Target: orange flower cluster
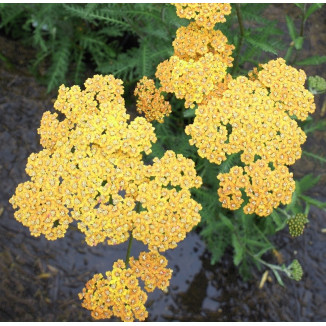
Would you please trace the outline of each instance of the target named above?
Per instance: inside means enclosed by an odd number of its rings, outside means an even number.
[[[216,60],[224,62],[228,67],[232,66],[233,59],[231,56],[234,46],[227,44],[227,39],[220,30],[211,30],[198,26],[195,22],[191,22],[187,27],[181,27],[177,30],[175,39],[172,44],[174,48],[174,55],[179,57],[180,59],[188,61],[188,60],[192,59],[196,60],[208,53],[211,52],[215,55]]]
[[[280,112],[287,112],[290,116],[294,116],[298,119],[303,121],[307,118],[309,113],[313,113],[315,110],[314,95],[304,88],[306,77],[304,70],[299,70],[287,65],[284,59],[280,58],[279,59],[270,61],[266,64],[261,65],[262,69],[258,73],[258,79],[265,87],[269,89],[271,99],[276,103],[275,105]]]
[[[275,169],[271,169],[264,160],[258,160],[244,168],[237,166],[232,167],[228,173],[219,174],[220,186],[218,190],[219,197],[223,207],[234,210],[240,208],[243,202],[241,189],[245,190],[246,194],[249,198],[249,202],[243,207],[245,214],[250,214],[254,213],[260,216],[267,216],[271,214],[274,208],[278,207],[280,203],[288,205],[291,201],[291,197],[295,187],[295,183],[293,179],[293,175],[286,166],[279,165]]]
[[[198,26],[202,26],[208,29],[213,29],[216,23],[222,23],[226,21],[224,16],[231,14],[231,8],[230,4],[226,3],[175,3],[172,5],[176,6],[177,15],[182,18],[190,19],[194,18]]]
[[[147,299],[147,295],[141,288],[139,284],[138,278],[142,279],[145,283],[145,290],[149,292],[154,291],[156,287],[165,290],[169,284],[172,274],[172,270],[166,268],[167,262],[166,258],[155,252],[141,252],[138,259],[130,258],[130,267],[127,269],[125,264],[121,259],[114,263],[112,271],[106,272],[106,278],[101,274],[96,274],[91,280],[87,282],[86,286],[78,297],[83,300],[82,305],[85,308],[92,311],[91,314],[94,319],[100,319],[109,318],[113,315],[119,317],[123,321],[132,321],[135,319],[142,321],[149,315],[144,305]]]
[[[153,292],[157,288],[166,291],[170,281],[172,274],[172,270],[166,268],[168,262],[165,257],[156,252],[151,252],[147,253],[145,252],[141,252],[137,261],[132,256],[130,259],[130,267],[136,276],[140,278],[144,281],[145,285],[145,290],[149,292]]]
[[[168,101],[164,101],[164,97],[161,93],[162,89],[157,89],[153,80],[149,79],[145,76],[138,82],[135,90],[133,95],[138,96],[136,105],[138,113],[144,113],[146,119],[149,121],[157,120],[158,122],[162,123],[165,116],[169,116],[171,112],[171,106]]]
[[[172,56],[170,59],[163,62],[158,65],[156,73],[156,77],[160,80],[163,91],[170,93],[174,93],[177,98],[181,99],[185,99],[185,108],[194,108],[194,102],[199,103],[203,100],[205,94],[207,94],[213,91],[215,85],[221,82],[226,74],[227,65],[219,60],[219,55],[214,55],[211,53],[207,53],[196,61],[193,59],[186,61],[181,59],[177,56]]]
[[[251,74],[250,79],[242,76],[227,82],[227,88],[217,96],[212,96],[198,107],[193,124],[187,126],[185,131],[192,137],[189,144],[194,144],[198,149],[198,154],[213,163],[220,164],[227,159],[227,155],[241,153],[241,161],[250,167],[254,168],[253,164],[263,164],[266,168],[266,175],[281,175],[290,188],[272,189],[278,185],[275,178],[268,180],[259,174],[260,182],[256,177],[251,181],[259,184],[263,192],[252,191],[252,187],[244,184],[246,177],[242,175],[240,166],[234,169],[241,179],[237,179],[231,171],[229,177],[240,183],[233,187],[227,183],[227,175],[222,174],[221,188],[218,193],[223,206],[232,209],[239,209],[243,201],[240,188],[245,189],[250,203],[244,207],[246,213],[255,213],[261,216],[269,215],[280,203],[289,203],[294,189],[293,179],[285,165],[292,165],[301,155],[301,146],[306,139],[306,135],[298,125],[296,121],[291,118],[293,115],[302,120],[315,110],[312,94],[304,88],[305,75],[303,71],[299,71],[286,65],[283,59],[273,60],[257,69]],[[259,195],[259,200],[251,195],[254,193]],[[270,170],[268,163],[272,164]]]
[[[295,120],[291,119],[286,111],[288,107],[284,106],[281,112],[282,103],[274,100],[266,87],[258,81],[252,81],[244,77],[240,77],[228,83],[228,88],[220,98],[213,98],[204,105],[200,105],[196,113],[196,117],[193,124],[186,127],[186,133],[191,135],[192,139],[190,142],[198,147],[199,156],[205,157],[214,163],[219,164],[226,159],[226,155],[242,152],[241,159],[245,164],[253,163],[257,157],[276,164],[291,165],[301,156],[301,145],[306,140],[306,136]],[[297,97],[297,101],[301,103],[307,102],[306,108],[312,108],[308,104],[309,94],[305,97]],[[307,114],[308,111],[300,107],[301,114]]]
[[[86,309],[91,310],[91,314],[94,319],[104,319],[109,318],[114,315],[120,318],[124,321],[133,321],[135,318],[141,321],[144,321],[148,315],[148,313],[144,305],[147,299],[147,295],[141,288],[138,280],[134,273],[130,268],[126,268],[125,264],[122,260],[118,260],[113,265],[112,271],[106,272],[106,278],[101,274],[96,274],[92,279],[87,282],[86,286],[79,295],[79,298],[83,300],[82,305]]]
[[[213,29],[216,23],[225,21],[224,15],[230,14],[231,8],[229,4],[175,4],[177,8],[177,13],[180,17],[195,18],[195,21],[190,23],[187,27],[180,27],[177,31],[176,38],[173,43],[174,49],[174,55],[169,59],[159,64],[157,68],[156,75],[160,82],[164,91],[170,93],[174,93],[177,98],[185,99],[185,108],[194,108],[195,104],[204,101],[205,97],[219,89],[221,84],[226,76],[227,67],[231,66],[233,59],[231,55],[234,45],[227,45],[227,38],[219,31]]]
[[[133,237],[147,244],[150,250],[166,251],[164,250],[175,248],[179,242],[185,238],[187,232],[190,232],[193,227],[198,224],[201,218],[199,212],[201,209],[201,205],[191,198],[189,188],[200,187],[202,182],[200,177],[196,176],[195,166],[193,161],[185,158],[180,154],[176,155],[173,151],[167,151],[161,159],[154,159],[153,165],[148,167],[151,180],[139,186],[136,199],[141,205],[143,209],[135,218],[133,226]],[[180,188],[179,192],[175,188]]]
[[[176,156],[173,152],[167,152],[161,160],[156,160],[153,166],[145,165],[142,159],[142,152],[149,153],[151,145],[156,139],[152,125],[140,116],[129,123],[124,104],[122,82],[110,76],[95,76],[86,81],[84,92],[75,86],[71,88],[60,87],[58,98],[54,107],[66,115],[66,120],[59,121],[56,114],[46,112],[43,117],[39,131],[44,150],[29,157],[26,170],[32,180],[18,186],[11,202],[14,208],[20,208],[15,213],[15,217],[31,230],[32,235],[44,234],[49,241],[63,236],[72,220],[77,220],[79,229],[86,235],[86,242],[90,245],[95,245],[106,240],[110,245],[125,242],[132,231],[135,237],[151,247],[163,250],[174,247],[200,220],[199,210],[202,208],[191,198],[189,188],[201,186],[201,178],[197,177],[193,162],[180,155]],[[177,230],[176,235],[170,235],[167,227],[174,222]],[[138,201],[142,204],[142,212],[135,212]],[[146,189],[152,189],[156,196],[147,196]],[[186,208],[182,210],[180,203],[184,204]],[[169,186],[180,187],[180,191]],[[163,246],[158,240],[163,240]]]

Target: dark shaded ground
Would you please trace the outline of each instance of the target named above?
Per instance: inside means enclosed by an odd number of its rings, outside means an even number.
[[[11,69],[0,61],[0,206],[0,321],[91,321],[89,312],[82,308],[77,295],[82,289],[85,283],[93,274],[111,269],[112,262],[125,255],[126,245],[114,247],[105,246],[87,247],[82,236],[72,227],[65,238],[53,242],[30,236],[29,231],[13,218],[13,211],[8,201],[19,183],[27,180],[24,170],[29,154],[40,150],[39,138],[36,132],[43,112],[52,108],[52,99],[28,72],[26,66],[33,55],[32,51],[15,42],[0,38],[1,52],[9,58],[15,68]],[[314,208],[310,216],[310,222],[303,236],[292,240],[285,229],[275,237],[275,241],[285,262],[289,264],[295,257],[303,264],[304,276],[301,283],[285,279],[286,288],[282,288],[272,276],[261,290],[258,286],[263,272],[254,272],[252,281],[246,282],[242,281],[232,263],[232,256],[228,253],[220,264],[212,267],[203,243],[196,233],[192,233],[175,250],[165,253],[174,272],[168,294],[157,291],[150,295],[148,303],[149,321],[326,321],[326,286],[325,281],[326,251],[323,245],[326,213]],[[326,54],[326,36],[325,10],[313,16],[306,29],[308,37],[302,58],[314,54]],[[304,156],[293,168],[297,178],[311,172],[323,177],[310,195],[325,200],[326,168]],[[309,134],[305,149],[326,157],[326,131]],[[282,9],[288,10],[288,6],[273,6],[267,14],[284,22]],[[326,78],[325,65],[305,69],[308,75],[319,74]],[[324,95],[316,97],[318,111],[313,115],[317,119],[322,119],[321,110],[326,100]],[[137,253],[143,246],[136,244],[132,252]]]

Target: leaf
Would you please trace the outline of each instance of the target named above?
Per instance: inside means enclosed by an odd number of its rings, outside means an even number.
[[[278,271],[277,271],[273,269],[272,270],[279,284],[284,287],[284,284],[282,280],[280,275],[279,275]]]
[[[309,16],[319,9],[323,7],[321,6],[325,5],[321,3],[314,3],[313,5],[312,3],[305,14],[304,19],[304,23],[309,17]]]
[[[184,118],[191,118],[196,116],[196,109],[188,109],[184,111],[183,114]]]
[[[294,4],[302,10],[304,10],[304,5],[301,3],[296,3]]]
[[[222,214],[217,215],[219,216],[225,226],[227,227],[232,231],[234,230],[234,226],[230,220],[225,216]]]
[[[278,231],[281,230],[285,227],[286,223],[286,220],[282,219],[278,213],[274,210],[270,216],[273,220],[276,225],[276,230],[274,231]]]
[[[271,46],[266,42],[259,41],[250,37],[247,37],[246,40],[249,43],[255,47],[256,47],[266,52],[269,52],[274,54],[277,55],[277,52],[274,47]]]
[[[36,276],[38,277],[36,278],[41,279],[47,279],[53,276],[51,275],[53,274],[47,273],[42,273]]]
[[[57,51],[52,57],[52,64],[47,73],[48,79],[48,84],[47,91],[49,92],[53,89],[58,87],[62,83],[64,82],[66,73],[68,71],[70,60],[70,47],[71,43],[70,43],[68,38],[64,37],[57,45]]]
[[[293,42],[294,41],[297,37],[295,26],[293,21],[292,18],[286,15],[286,21],[290,36]]]
[[[323,157],[313,153],[307,151],[303,151],[303,154],[309,157],[311,157],[317,160],[322,163],[326,163],[326,158]]]
[[[322,202],[316,199],[309,197],[310,196],[301,195],[300,197],[305,201],[310,204],[315,206],[321,209],[322,209],[326,208],[326,202]]]
[[[234,234],[232,234],[232,244],[234,248],[234,252],[233,261],[236,266],[238,266],[241,262],[243,258],[244,254],[244,249],[238,239],[236,235]]]
[[[301,50],[302,48],[303,43],[304,39],[304,37],[300,37],[302,36],[298,37],[294,40],[294,46],[296,49],[297,50]]]
[[[140,51],[139,64],[137,69],[139,69],[140,75],[141,76],[149,76],[151,73],[151,61],[147,59],[150,57],[151,53],[148,45],[147,42],[142,42],[142,43],[140,47]]]
[[[315,177],[311,174],[308,174],[296,182],[296,186],[299,188],[299,192],[300,194],[305,192],[310,189],[319,182],[320,178],[320,176]]]
[[[312,56],[300,61],[299,61],[294,64],[299,65],[317,65],[321,64],[326,63],[326,56],[320,56],[316,55],[318,56]]]

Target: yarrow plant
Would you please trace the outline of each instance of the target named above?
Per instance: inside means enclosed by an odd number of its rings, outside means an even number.
[[[194,194],[201,190],[203,173],[200,166],[204,159],[214,166],[221,166],[236,156],[239,160],[226,171],[221,168],[214,176],[217,187],[214,194],[223,209],[240,210],[246,215],[269,216],[281,205],[290,204],[296,184],[288,167],[301,157],[301,146],[307,138],[296,120],[305,120],[315,109],[313,94],[304,88],[306,77],[305,73],[287,65],[281,57],[253,69],[248,76],[233,77],[227,72],[233,63],[232,52],[234,48],[220,30],[215,29],[216,23],[223,23],[231,12],[230,4],[205,4],[174,4],[180,18],[192,19],[188,26],[179,27],[173,42],[174,54],[157,66],[156,74],[159,84],[145,76],[138,82],[134,93],[137,98],[137,111],[145,115],[130,121],[124,103],[122,81],[111,76],[96,75],[85,82],[85,88],[61,86],[54,107],[60,114],[45,112],[38,131],[41,137],[42,151],[29,157],[26,170],[31,180],[19,185],[10,201],[16,210],[15,218],[30,229],[32,236],[44,235],[49,241],[63,237],[72,221],[77,221],[78,229],[85,234],[86,243],[91,246],[104,242],[113,245],[129,241],[128,250],[125,261],[119,259],[105,275],[97,274],[88,282],[79,297],[95,319],[109,318],[114,315],[124,321],[145,320],[148,315],[145,305],[148,294],[158,288],[164,291],[168,288],[172,270],[167,267],[168,261],[161,253],[176,247],[201,220],[202,206]],[[152,122],[163,123],[173,112],[168,96],[184,101],[184,106],[193,112],[194,119],[184,128],[191,146],[195,146],[197,153],[195,159],[191,159],[170,149],[166,150],[163,156],[146,160],[157,140]],[[137,258],[129,257],[133,237],[148,246],[148,252],[141,252]],[[297,261],[281,270],[299,280],[303,271]],[[295,236],[302,232],[305,220],[301,219],[297,228],[294,219],[289,222]],[[213,190],[204,184],[203,189]]]
[[[125,320],[144,320],[147,314],[142,306],[146,296],[139,286],[136,277],[144,279],[146,289],[151,291],[156,287],[164,289],[168,286],[172,271],[166,268],[166,259],[157,253],[174,248],[199,221],[201,205],[191,198],[189,188],[201,186],[201,178],[197,176],[193,161],[171,151],[167,151],[162,159],[154,159],[153,165],[145,165],[142,159],[142,153],[150,153],[151,142],[156,140],[152,125],[140,116],[128,124],[129,117],[124,106],[122,81],[113,77],[96,75],[85,82],[85,91],[76,86],[71,88],[61,87],[54,107],[65,115],[65,120],[59,121],[57,114],[44,113],[39,131],[44,150],[29,157],[26,170],[31,180],[19,185],[15,194],[10,201],[14,208],[20,208],[15,213],[15,218],[30,228],[31,234],[35,236],[43,235],[51,241],[64,236],[71,221],[78,221],[78,228],[84,233],[87,244],[93,246],[105,241],[112,246],[134,238],[149,246],[149,253],[142,253],[139,263],[133,259],[128,268],[129,256],[125,263],[118,261],[103,283],[114,290],[104,302],[96,297],[105,298],[101,288],[97,289],[102,276],[96,275],[83,292],[84,306],[92,310],[94,318],[110,317],[112,314],[106,305],[112,305],[114,314]],[[124,284],[122,288],[116,287],[119,282]]]

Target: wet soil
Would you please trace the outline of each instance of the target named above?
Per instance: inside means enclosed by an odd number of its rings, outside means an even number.
[[[32,237],[27,229],[13,218],[13,210],[8,202],[18,184],[28,179],[24,171],[28,155],[40,151],[39,138],[36,132],[44,111],[52,109],[55,94],[46,94],[45,87],[39,85],[28,71],[27,66],[34,54],[32,50],[24,47],[19,43],[0,37],[1,52],[9,58],[12,66],[0,61],[0,261],[0,321],[91,321],[90,313],[81,306],[77,295],[93,274],[111,269],[113,261],[125,256],[126,245],[112,246],[99,245],[93,248],[86,245],[82,235],[72,226],[64,239],[53,241]],[[326,287],[325,280],[326,260],[325,238],[326,212],[313,207],[309,217],[310,222],[302,237],[295,239],[289,237],[287,230],[278,233],[273,240],[279,250],[280,257],[269,257],[271,263],[276,263],[278,258],[289,264],[296,257],[303,266],[304,276],[300,283],[284,278],[285,288],[281,287],[271,275],[261,290],[259,285],[264,269],[259,272],[254,269],[251,281],[244,282],[233,265],[231,252],[227,253],[219,264],[211,266],[209,253],[205,250],[205,246],[196,232],[192,232],[177,248],[166,253],[170,267],[174,270],[168,294],[157,291],[150,295],[147,305],[149,312],[148,321],[326,321]],[[326,35],[325,10],[315,15],[306,28],[307,37],[305,50],[299,55],[303,57],[314,54],[325,55]],[[294,167],[295,176],[299,178],[310,172],[322,177],[309,195],[325,201],[326,167],[304,156]],[[304,148],[317,154],[326,156],[326,130],[310,134]],[[269,9],[268,16],[272,19],[274,15],[284,25],[284,12],[290,7],[277,5]],[[322,110],[326,100],[325,95],[316,96],[317,110],[314,119],[326,119]],[[325,65],[305,69],[308,75],[318,74],[326,77]],[[136,241],[132,254],[137,254],[144,247]],[[290,13],[295,18],[295,10]]]

